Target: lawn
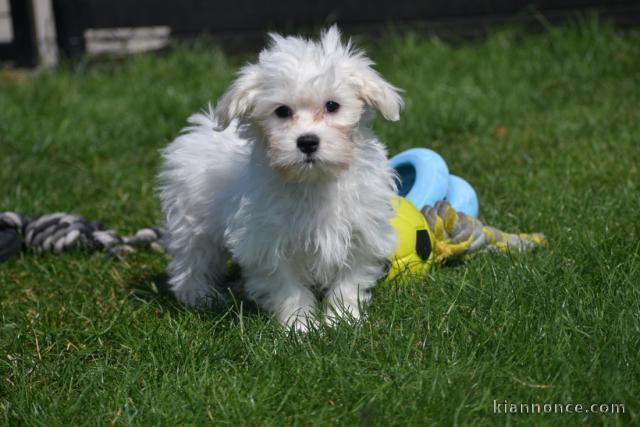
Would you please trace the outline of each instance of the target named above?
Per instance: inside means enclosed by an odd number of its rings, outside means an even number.
[[[600,22],[587,20],[534,35],[515,29],[500,29],[479,40],[450,42],[413,34],[389,35],[380,40],[359,39],[388,79],[405,90],[406,108],[399,123],[376,120],[375,129],[393,154],[410,147],[427,146],[441,153],[452,171],[473,183],[481,201],[481,220],[509,231],[543,231],[550,241],[548,247],[519,257],[487,253],[399,287],[378,286],[367,321],[301,336],[287,336],[270,317],[244,304],[203,312],[182,308],[164,291],[166,258],[160,254],[140,252],[120,260],[82,250],[57,256],[28,253],[0,266],[0,425],[142,424],[315,425],[422,425],[427,424],[620,425],[640,422],[640,32],[620,32]],[[122,60],[67,64],[54,71],[25,75],[0,70],[0,211],[41,212],[72,210],[126,232],[161,221],[153,182],[160,163],[159,152],[180,130],[187,116],[221,94],[247,56],[228,55],[204,42],[163,53],[139,55]],[[507,403],[624,404],[624,414],[494,414],[494,405]]]

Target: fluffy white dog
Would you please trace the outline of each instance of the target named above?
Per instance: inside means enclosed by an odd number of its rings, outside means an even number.
[[[335,26],[322,33],[320,41],[272,34],[270,46],[261,52],[257,63],[246,65],[213,110],[194,115],[189,119],[190,127],[164,150],[165,165],[159,177],[159,191],[166,222],[170,284],[178,300],[193,306],[206,304],[208,299],[225,295],[223,279],[229,257],[241,266],[245,295],[270,312],[286,327],[305,331],[316,318],[317,297],[322,300],[326,317],[330,322],[342,317],[359,318],[361,307],[370,300],[371,289],[383,272],[385,261],[395,248],[397,236],[387,220],[394,215],[390,201],[395,192],[394,174],[388,165],[385,149],[370,129],[371,108],[378,109],[386,119],[396,121],[403,103],[397,89],[386,81],[372,68],[373,62],[349,43],[343,44]]]

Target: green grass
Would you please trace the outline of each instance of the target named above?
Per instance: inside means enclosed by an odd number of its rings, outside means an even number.
[[[57,256],[28,254],[0,266],[0,425],[136,424],[321,425],[335,424],[419,425],[430,424],[619,425],[640,423],[640,147],[640,33],[620,33],[597,21],[587,21],[532,36],[516,30],[498,30],[483,40],[453,44],[417,35],[393,36],[365,44],[385,77],[406,90],[407,107],[399,123],[375,122],[375,128],[392,153],[414,146],[429,146],[442,154],[453,172],[467,178],[479,192],[482,220],[510,231],[545,231],[550,246],[517,258],[487,253],[455,267],[436,269],[426,278],[401,288],[378,287],[367,322],[298,337],[285,335],[268,316],[240,304],[228,310],[200,312],[183,309],[163,293],[165,257],[151,253],[135,253],[122,261],[82,251]],[[157,55],[140,55],[118,62],[63,67],[16,82],[4,71],[0,84],[0,209],[26,212],[75,211],[126,232],[161,220],[152,185],[159,166],[159,150],[178,133],[187,116],[221,94],[242,60],[202,45]],[[623,403],[625,414],[494,415],[493,401],[520,403]]]

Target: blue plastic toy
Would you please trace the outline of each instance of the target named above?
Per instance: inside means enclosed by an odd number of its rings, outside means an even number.
[[[456,211],[463,212],[473,217],[477,217],[479,210],[478,198],[474,190],[468,182],[458,176],[450,175],[447,165],[440,155],[433,151],[425,148],[413,148],[400,153],[390,160],[390,164],[397,172],[400,178],[399,195],[405,197],[421,210],[426,206],[434,206],[438,200],[447,200]]]

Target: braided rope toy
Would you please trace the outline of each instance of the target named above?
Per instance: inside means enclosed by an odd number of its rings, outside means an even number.
[[[472,187],[461,178],[449,174],[446,164],[438,154],[428,149],[411,149],[397,155],[390,161],[400,177],[400,197],[393,201],[396,217],[390,220],[399,237],[399,243],[390,261],[387,279],[392,279],[402,272],[407,270],[415,274],[427,273],[434,262],[441,264],[486,250],[514,253],[532,249],[547,243],[543,234],[511,234],[490,226],[486,226],[476,218],[479,207],[476,194]],[[164,231],[160,228],[143,228],[131,235],[121,235],[97,222],[89,220],[79,215],[60,212],[31,217],[14,212],[2,212],[0,216],[0,262],[6,261],[26,248],[31,248],[39,252],[64,252],[81,246],[121,256],[138,248],[149,248],[158,252],[164,252],[160,242]]]
[[[392,279],[399,273],[408,269],[414,273],[428,272],[434,262],[441,264],[486,250],[515,253],[546,244],[543,234],[510,234],[489,226],[463,212],[456,211],[447,200],[438,201],[434,206],[425,206],[420,213],[406,198],[398,197],[396,211],[398,215],[391,221],[400,236],[400,242],[392,259],[388,279]],[[55,213],[32,217],[12,212],[2,212],[0,216],[0,262],[5,261],[28,247],[39,253],[48,252],[59,253],[81,247],[107,252],[120,257],[139,248],[149,248],[157,252],[164,252],[160,242],[164,231],[160,228],[143,228],[131,235],[120,235],[101,224],[75,214]]]
[[[0,262],[4,261],[22,251],[24,247],[35,249],[39,253],[50,251],[56,253],[66,251],[82,246],[111,253],[118,256],[135,251],[136,247],[149,247],[153,250],[163,252],[162,248],[158,242],[162,235],[162,230],[157,228],[144,228],[129,236],[121,236],[97,222],[89,220],[79,215],[66,213],[53,213],[32,217],[13,212],[0,213]]]
[[[437,201],[435,207],[425,206],[421,211],[434,235],[435,245],[435,261],[441,264],[454,259],[474,254],[484,250],[493,250],[506,253],[519,253],[546,244],[546,237],[540,233],[508,233],[491,226],[485,226],[482,222],[463,212],[456,211],[447,200]]]

